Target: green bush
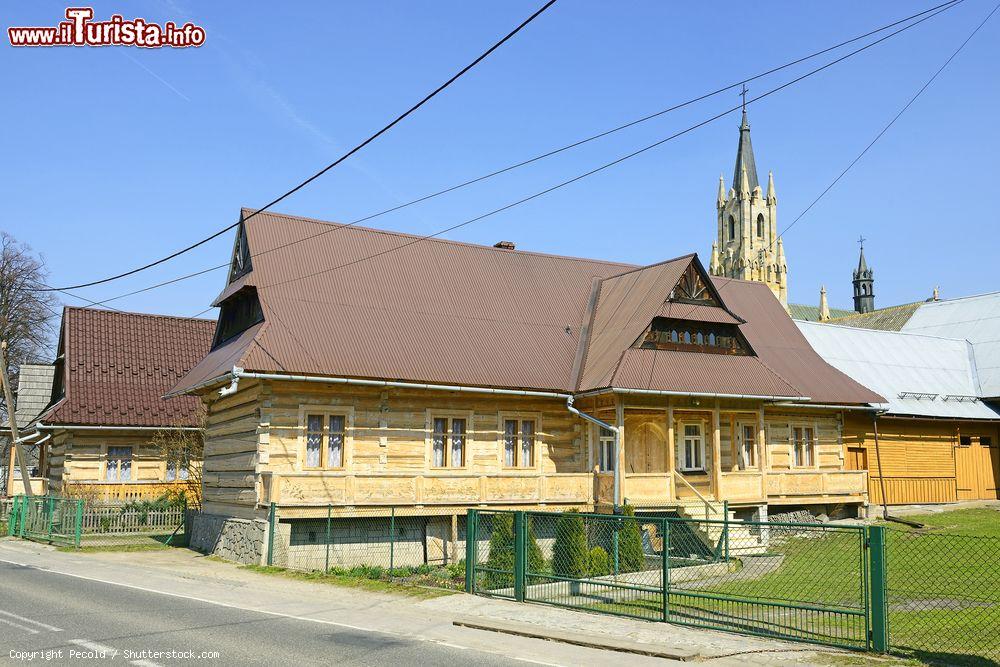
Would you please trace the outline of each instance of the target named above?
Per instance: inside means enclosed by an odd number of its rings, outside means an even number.
[[[543,573],[545,568],[545,560],[534,531],[534,523],[530,516],[527,516],[526,542],[527,560],[527,572],[532,573]]]
[[[619,571],[624,572],[635,572],[644,569],[645,561],[642,542],[641,528],[638,520],[634,518],[627,518],[622,521],[622,526],[619,532]],[[627,517],[635,517],[634,508],[626,504],[623,508],[623,514]]]
[[[553,560],[552,564],[553,572],[557,575],[565,577],[581,578],[587,575],[588,567],[588,551],[585,527],[582,517],[567,513],[557,519],[556,528],[556,535],[553,547]]]
[[[601,546],[596,546],[588,553],[588,569],[590,577],[599,577],[611,574],[611,562],[610,557],[606,551]]]
[[[514,566],[514,547],[513,514],[492,514],[492,529],[489,544],[489,556],[484,566],[492,570],[500,570],[500,572],[486,572],[486,586],[489,590],[512,587],[514,582],[513,574]]]
[[[8,534],[8,526],[6,522],[2,521],[0,521],[0,537],[5,536]]]

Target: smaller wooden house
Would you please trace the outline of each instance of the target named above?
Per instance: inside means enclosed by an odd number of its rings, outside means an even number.
[[[851,412],[844,422],[844,439],[850,468],[869,471],[869,500],[876,504],[946,503],[955,501],[1000,498],[1000,409],[984,396],[984,381],[992,372],[980,368],[976,347],[967,340],[909,333],[805,322],[797,325],[815,349],[827,362],[886,398],[878,413]]]
[[[165,493],[190,490],[201,462],[179,453],[176,460],[167,460],[153,441],[156,434],[173,435],[188,434],[200,438],[203,412],[199,401],[188,396],[167,400],[162,395],[208,351],[215,322],[207,320],[69,307],[63,313],[50,404],[32,425],[35,432],[46,439],[42,473],[47,479],[50,491],[64,495],[115,501],[153,499]]]
[[[41,476],[45,441],[44,434],[33,431],[33,423],[49,404],[54,376],[54,366],[47,364],[25,363],[18,368],[17,387],[14,393],[16,422],[21,434],[22,448],[31,480],[32,493],[43,494],[47,491],[47,480]],[[4,449],[8,454],[0,467],[0,481],[3,491],[0,495],[13,496],[22,494],[25,490],[20,467],[16,459],[16,448],[9,446],[10,436],[4,435],[5,444]],[[9,424],[5,422],[2,429],[9,434]]]

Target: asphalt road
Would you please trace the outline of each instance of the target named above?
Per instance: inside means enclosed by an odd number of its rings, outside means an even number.
[[[76,578],[0,562],[0,664],[130,664],[145,667],[185,663],[286,665],[295,664],[386,665],[525,665],[521,662],[498,655],[371,632],[364,632],[303,620],[296,620]]]

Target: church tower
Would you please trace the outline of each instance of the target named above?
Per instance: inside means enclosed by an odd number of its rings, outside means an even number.
[[[732,186],[727,192],[724,178],[720,175],[717,203],[717,241],[713,244],[709,270],[714,275],[764,282],[783,305],[787,308],[787,270],[782,241],[777,235],[776,200],[773,174],[769,173],[766,194],[761,191],[750,136],[750,129],[744,105]]]
[[[863,246],[864,238],[860,240],[861,247],[858,267],[853,274],[854,310],[859,313],[868,313],[875,310],[874,283],[874,275],[872,270],[868,267],[863,250]]]

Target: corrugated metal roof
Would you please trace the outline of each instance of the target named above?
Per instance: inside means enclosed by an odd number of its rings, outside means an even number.
[[[560,391],[609,387],[624,354],[665,303],[684,270],[698,259],[694,254],[646,267],[504,249],[330,223],[266,212],[245,222],[254,269],[239,280],[239,286],[256,287],[266,320],[214,350],[171,390],[181,392],[226,373],[235,365],[251,370]],[[794,386],[793,394],[824,402],[862,403],[881,399],[823,362],[811,349],[765,284],[704,278],[725,294],[724,309],[685,305],[695,320],[749,322],[739,325],[769,371],[756,380],[717,366],[729,362],[745,370],[755,362],[705,360],[703,376],[652,373],[660,390],[717,393],[785,395],[787,391],[758,391],[760,387]],[[599,285],[596,306],[590,312],[595,280]],[[327,225],[330,232],[317,234],[317,225]],[[689,363],[677,361],[679,369],[694,369]],[[649,377],[639,388],[652,387]],[[579,386],[573,376],[581,369]]]
[[[789,313],[792,319],[808,321],[819,321],[819,307],[816,305],[812,305],[789,303],[788,306]],[[830,318],[836,318],[850,316],[856,314],[853,310],[834,308],[829,308]]]
[[[905,332],[966,339],[973,345],[975,365],[983,397],[1000,398],[1000,292],[986,294],[948,300],[925,302],[902,327]]]
[[[63,386],[66,394],[39,419],[46,423],[127,426],[199,426],[202,405],[197,398],[189,396],[166,400],[161,396],[206,355],[211,344],[215,323],[211,320],[67,307],[63,313],[61,349],[63,353]]]
[[[886,398],[889,411],[893,414],[954,418],[999,419],[1000,415],[993,408],[974,397],[978,394],[968,343],[963,340],[804,322],[798,322],[798,326],[813,347],[830,364]]]
[[[878,309],[867,313],[851,313],[842,317],[833,317],[827,322],[839,325],[869,329],[891,331],[901,331],[907,322],[925,302],[916,302]]]
[[[724,309],[713,306],[697,305],[675,302],[668,302],[663,304],[659,310],[654,313],[655,317],[674,318],[698,322],[732,324],[739,324],[743,322]]]

